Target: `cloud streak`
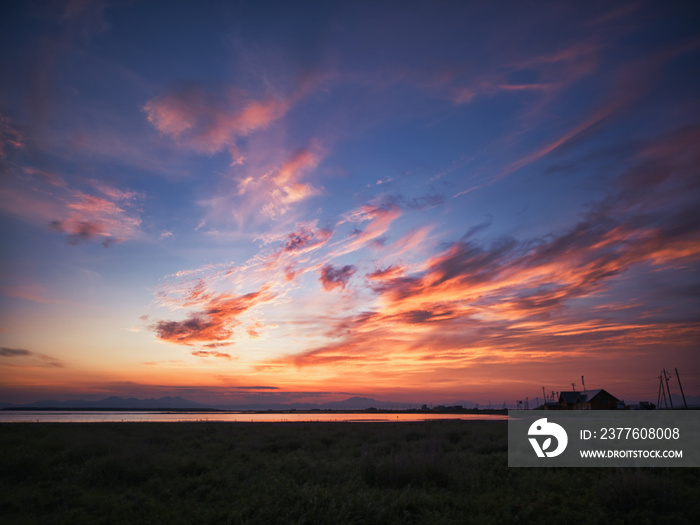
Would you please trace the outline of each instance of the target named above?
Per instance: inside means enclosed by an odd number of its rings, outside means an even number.
[[[0,347],[0,358],[5,358],[9,359],[8,366],[31,367],[38,367],[62,368],[66,366],[62,361],[45,354],[17,348]],[[12,361],[20,361],[16,365]]]

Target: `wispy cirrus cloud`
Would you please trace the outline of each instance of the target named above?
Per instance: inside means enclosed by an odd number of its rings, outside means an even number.
[[[23,133],[13,120],[7,115],[3,113],[0,113],[0,161],[5,160],[12,151],[16,150],[20,150],[25,147],[26,139]]]
[[[187,308],[192,312],[187,319],[180,321],[162,321],[151,326],[161,340],[188,345],[196,344],[201,345],[238,340],[244,334],[253,340],[261,337],[268,328],[279,328],[279,322],[269,323],[254,319],[242,311],[218,318],[207,313],[219,309],[217,305],[223,297],[240,297],[238,290],[259,286],[266,290],[266,298],[260,302],[260,309],[274,309],[281,304],[301,300],[308,285],[307,275],[314,275],[318,291],[344,291],[360,267],[342,262],[343,257],[370,247],[369,253],[381,252],[386,257],[401,257],[433,244],[425,240],[433,227],[427,226],[410,231],[389,242],[382,238],[390,229],[392,223],[402,214],[402,209],[394,202],[401,202],[407,210],[422,210],[422,199],[407,200],[396,198],[378,200],[359,207],[341,216],[333,225],[319,226],[318,221],[297,224],[295,230],[283,235],[270,235],[261,240],[269,247],[242,264],[209,266],[196,270],[179,272],[171,278],[159,295],[159,303],[173,309]],[[358,289],[346,296],[346,307],[352,308],[358,299],[353,298],[355,293],[365,293]]]
[[[291,281],[302,274],[311,271],[316,268],[307,264],[312,253],[323,248],[333,236],[333,232],[328,228],[318,228],[316,223],[311,224],[299,224],[297,229],[284,237],[284,245],[266,256],[262,262],[262,270],[273,274],[283,271],[286,280]]]
[[[207,351],[200,350],[191,352],[191,356],[207,358],[211,357],[223,359],[228,360],[233,360],[232,356],[228,353],[221,352],[215,351]]]
[[[357,225],[367,223],[364,229],[356,229],[350,241],[339,246],[334,255],[338,256],[350,253],[373,244],[377,245],[381,245],[383,235],[388,232],[392,223],[401,216],[402,212],[400,207],[393,203],[379,202],[365,205],[358,208],[345,215],[339,224],[346,223]]]
[[[88,179],[85,190],[78,188],[77,182],[69,182],[60,174],[30,167],[21,168],[13,166],[5,186],[0,194],[0,210],[40,227],[47,227],[65,234],[70,245],[93,241],[100,241],[106,246],[137,238],[142,235],[141,228],[141,211],[139,205],[145,196],[138,192],[119,189],[103,182]]]
[[[231,165],[245,164],[246,156],[239,146],[239,140],[264,129],[281,119],[313,89],[321,79],[319,75],[307,72],[291,83],[274,90],[270,88],[270,80],[267,75],[263,75],[264,94],[252,93],[233,85],[225,87],[209,87],[193,82],[151,99],[142,107],[148,120],[160,133],[169,137],[182,146],[199,153],[212,154],[227,150],[231,157]]]
[[[658,343],[681,347],[697,336],[698,329],[690,316],[677,315],[669,318],[664,315],[668,301],[697,304],[694,292],[636,286],[626,290],[631,302],[622,309],[618,301],[610,303],[607,295],[613,290],[629,286],[627,276],[636,272],[653,275],[665,272],[670,280],[676,271],[694,267],[700,259],[700,214],[696,206],[700,184],[697,179],[698,154],[688,146],[700,138],[697,128],[685,128],[657,140],[637,145],[636,163],[619,175],[615,191],[596,205],[574,226],[546,236],[525,240],[505,238],[486,244],[475,239],[478,227],[426,260],[420,271],[411,271],[395,263],[364,275],[370,288],[378,295],[375,307],[360,314],[354,313],[336,320],[328,333],[335,341],[292,355],[271,360],[275,366],[366,366],[388,357],[396,370],[402,363],[431,362],[467,368],[475,363],[512,363],[596,354],[602,359],[643,353]],[[376,352],[377,341],[381,341],[381,352]]]
[[[480,97],[492,97],[500,94],[522,92],[536,95],[540,97],[533,107],[540,108],[577,81],[591,74],[599,63],[600,45],[590,39],[585,39],[553,52],[539,53],[528,48],[510,50],[509,54],[497,57],[491,67],[486,69],[464,66],[445,66],[436,70],[411,70],[400,77],[403,81],[412,83],[431,96],[447,100],[456,105],[463,105],[475,102]]]
[[[318,165],[323,155],[320,145],[317,140],[312,140],[308,147],[296,150],[280,163],[261,174],[249,172],[247,176],[238,181],[238,195],[249,201],[248,207],[254,204],[263,215],[272,218],[285,214],[293,204],[297,203],[319,194],[319,190],[309,183],[301,182],[302,177],[315,169]]]
[[[265,127],[284,116],[292,105],[293,99],[275,97],[256,99],[233,87],[220,93],[207,91],[200,85],[191,85],[168,94],[157,97],[147,102],[144,107],[149,122],[161,133],[175,140],[181,145],[200,153],[215,154],[229,147],[233,164],[243,163],[244,159],[236,145],[237,140]]]
[[[687,42],[664,49],[626,65],[615,73],[616,81],[613,85],[615,87],[605,94],[602,101],[594,108],[586,113],[580,121],[561,135],[548,143],[506,166],[498,175],[496,179],[506,176],[524,167],[557,150],[573,143],[598,130],[620,114],[626,112],[652,88],[664,65],[675,57],[691,50],[697,49],[700,44],[700,40],[694,39]]]
[[[263,311],[283,300],[304,303],[305,293],[325,302],[321,308],[291,310],[277,309],[276,323],[308,343],[296,352],[263,361],[259,366],[276,368],[312,366],[365,367],[390,361],[395,370],[422,370],[424,366],[469,367],[476,364],[528,362],[608,352],[619,356],[644,350],[644,346],[674,330],[673,343],[681,346],[693,329],[689,320],[680,316],[665,320],[655,309],[649,290],[627,290],[631,307],[621,308],[618,296],[608,309],[610,291],[622,286],[632,272],[661,273],[695,264],[700,257],[700,219],[695,205],[699,188],[695,171],[700,159],[691,146],[699,139],[697,128],[685,128],[656,140],[634,145],[629,167],[617,176],[609,194],[594,205],[573,225],[539,237],[523,239],[504,237],[487,243],[478,239],[491,228],[491,219],[467,229],[461,238],[447,244],[430,240],[430,224],[396,236],[396,222],[402,215],[423,210],[396,199],[379,199],[343,214],[332,227],[319,227],[317,223],[301,223],[293,232],[267,240],[265,246],[275,246],[234,269],[217,268],[198,276],[171,306],[194,310],[185,321],[158,323],[153,327],[161,339],[186,345],[227,343],[245,335],[255,338],[266,325],[243,317],[254,304]],[[268,284],[267,297],[215,291],[217,282],[237,290],[256,282]],[[319,294],[303,276],[314,275],[321,291],[344,291],[352,281],[352,293]],[[622,343],[636,333],[629,348]],[[360,255],[350,265],[349,254]],[[219,304],[231,300],[231,308]],[[693,302],[687,294],[680,300]]]
[[[37,157],[36,144],[27,145],[23,136],[5,115],[0,115],[0,158],[4,177],[0,197],[0,210],[32,224],[43,227],[48,226],[67,235],[69,243],[76,244],[99,239],[105,246],[138,237],[141,233],[140,228],[141,222],[139,204],[145,196],[139,192],[120,189],[112,185],[94,178],[75,176],[70,177],[55,170],[38,168],[30,163],[29,159]],[[18,157],[14,154],[21,150],[24,156]],[[7,157],[8,153],[13,153],[12,158]]]

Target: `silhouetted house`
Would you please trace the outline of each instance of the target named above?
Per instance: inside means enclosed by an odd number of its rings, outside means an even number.
[[[624,408],[624,403],[603,389],[587,390],[586,392],[570,391],[564,391],[560,392],[559,401],[559,409],[566,410],[612,410]]]

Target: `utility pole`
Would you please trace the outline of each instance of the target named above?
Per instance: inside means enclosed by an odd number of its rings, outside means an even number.
[[[667,408],[668,408],[668,404],[666,396],[666,393],[664,385],[664,379],[662,375],[658,375],[660,381],[659,386],[659,392],[657,400],[657,408],[661,410],[661,401],[663,400],[666,407]]]
[[[687,410],[688,408],[684,394],[682,387],[682,386],[677,368],[675,368],[675,370],[677,377],[683,400],[685,409]]]
[[[673,406],[671,394],[670,389],[668,382],[668,380],[670,377],[666,372],[664,367],[663,372],[663,374],[665,378],[666,383],[666,387],[668,395],[668,397],[671,409],[673,410]]]

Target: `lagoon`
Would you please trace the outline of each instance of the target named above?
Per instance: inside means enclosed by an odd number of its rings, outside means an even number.
[[[507,420],[507,415],[493,414],[452,414],[430,413],[385,413],[363,412],[352,413],[336,412],[293,412],[289,413],[269,412],[193,412],[171,411],[109,411],[15,410],[0,411],[0,423],[73,423],[128,422],[256,422],[264,423],[279,422],[414,422],[436,420]]]

